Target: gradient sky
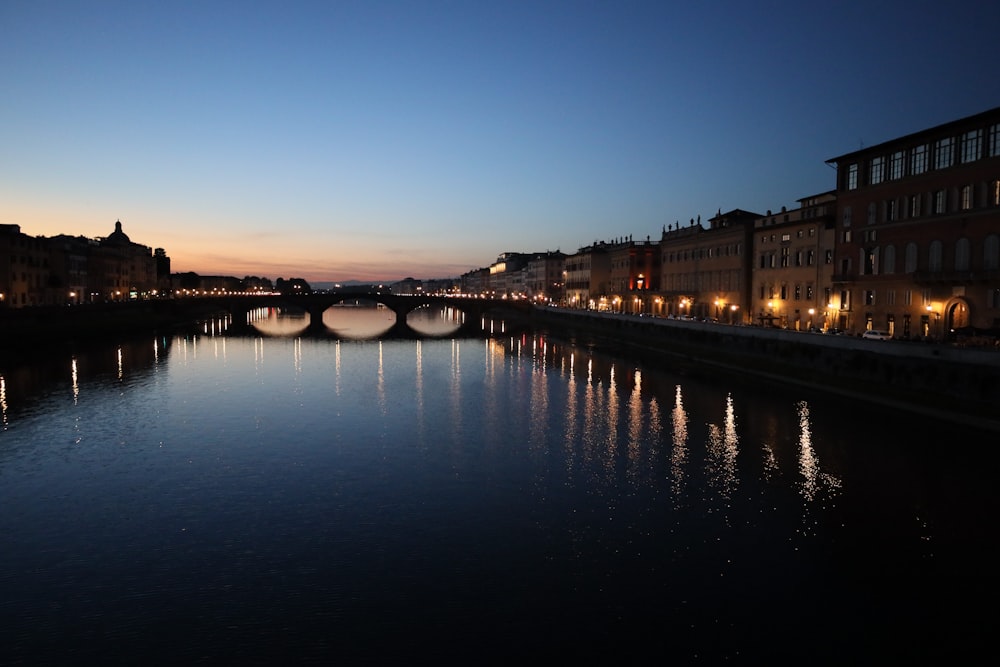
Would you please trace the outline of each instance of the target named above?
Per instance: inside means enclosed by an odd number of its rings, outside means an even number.
[[[626,236],[658,239],[663,225],[737,208],[763,213],[835,187],[832,157],[1000,105],[997,64],[1000,3],[902,1],[790,2],[460,1],[194,2],[1,0],[0,5],[0,223],[19,224],[24,234],[107,236],[119,218],[132,241],[167,250],[174,271],[331,281],[450,277],[491,264],[500,252],[573,251],[592,242]]]

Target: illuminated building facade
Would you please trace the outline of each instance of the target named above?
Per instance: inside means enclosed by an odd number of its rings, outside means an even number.
[[[754,222],[761,215],[738,209],[724,213],[720,212],[710,220],[708,229],[693,218],[688,226],[670,225],[663,230],[660,243],[661,261],[661,274],[660,287],[662,302],[656,314],[703,319],[716,319],[726,322],[738,323],[747,321],[750,301],[750,257]]]
[[[836,215],[836,194],[832,191],[798,200],[800,207],[789,211],[784,208],[777,214],[768,213],[754,221],[752,321],[757,325],[786,327],[798,330],[826,330],[837,320],[832,293],[832,283],[834,260],[834,226]]]
[[[1000,327],[1000,107],[827,160],[837,168],[837,205],[834,294],[838,326],[852,332],[881,328],[900,338],[941,338],[954,330],[969,327],[987,329]]]
[[[607,297],[610,274],[610,256],[606,244],[602,242],[578,249],[576,253],[567,256],[565,260],[565,298],[567,307],[583,309],[606,310],[610,307]]]

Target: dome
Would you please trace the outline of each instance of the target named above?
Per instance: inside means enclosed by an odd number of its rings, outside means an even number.
[[[115,224],[115,231],[106,238],[108,242],[116,244],[127,244],[131,243],[129,238],[122,230],[122,224],[119,219]]]

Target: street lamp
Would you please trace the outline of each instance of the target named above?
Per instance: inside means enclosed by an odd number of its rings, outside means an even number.
[[[730,324],[734,324],[736,320],[737,316],[737,311],[739,306],[733,303],[730,307],[730,319],[729,317]]]

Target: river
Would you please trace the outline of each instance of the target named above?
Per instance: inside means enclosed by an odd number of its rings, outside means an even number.
[[[229,335],[225,320],[207,322],[195,330],[69,351],[58,349],[0,366],[0,649],[6,664],[252,664],[429,662],[479,665],[544,659],[689,664],[966,664],[991,642],[996,592],[996,434],[812,391],[729,376],[638,364],[627,356],[485,321],[481,338],[449,338],[456,313],[422,313],[425,340],[370,339],[387,315],[378,309],[330,310],[331,338],[302,337],[303,319],[274,311],[256,313],[257,335]]]

